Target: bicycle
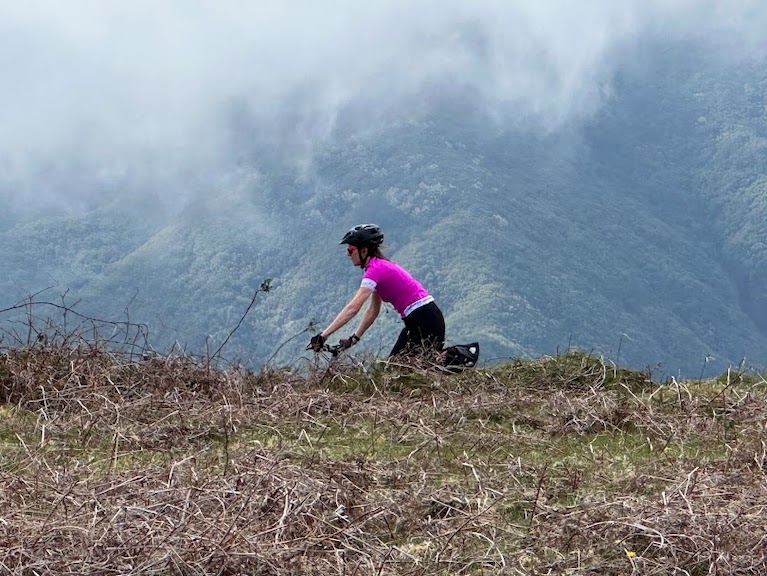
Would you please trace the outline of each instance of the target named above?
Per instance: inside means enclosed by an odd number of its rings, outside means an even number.
[[[439,351],[434,365],[450,373],[456,373],[461,372],[466,369],[475,367],[479,357],[479,342],[475,342],[468,344],[461,344],[449,346]],[[340,343],[335,345],[324,344],[320,351],[316,351],[316,357],[323,352],[331,354],[331,358],[328,362],[328,368],[331,368],[348,348],[344,348]],[[362,368],[366,372],[363,363],[353,359],[351,364],[358,368]]]

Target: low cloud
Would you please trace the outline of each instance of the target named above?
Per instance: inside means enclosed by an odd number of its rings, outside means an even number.
[[[224,109],[236,101],[261,118],[279,117],[301,102],[293,117],[305,115],[303,139],[322,139],[331,131],[339,110],[361,98],[369,104],[371,117],[378,106],[446,80],[474,89],[492,111],[511,109],[542,129],[552,130],[562,123],[594,112],[609,94],[612,74],[647,35],[706,39],[721,36],[732,38],[737,48],[748,50],[763,44],[765,9],[756,0],[723,3],[686,0],[553,2],[488,0],[422,0],[415,2],[396,0],[310,2],[306,0],[201,2],[136,0],[126,3],[74,0],[63,2],[33,0],[29,2],[4,2],[0,8],[0,162],[0,190],[42,194],[41,174],[54,173],[61,165],[85,167],[104,180],[138,168],[167,175],[188,171],[190,166],[218,166],[227,136]],[[47,194],[58,194],[50,182]]]

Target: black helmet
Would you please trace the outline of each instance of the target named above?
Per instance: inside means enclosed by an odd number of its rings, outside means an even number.
[[[376,224],[363,224],[352,227],[344,236],[340,244],[348,244],[353,246],[362,247],[364,246],[377,247],[382,244],[384,237],[382,230]]]

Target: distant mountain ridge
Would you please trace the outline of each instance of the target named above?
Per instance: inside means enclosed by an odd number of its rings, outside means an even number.
[[[547,354],[571,346],[592,349],[626,365],[692,377],[746,361],[760,367],[767,365],[767,111],[767,59],[710,65],[682,45],[653,52],[653,66],[629,68],[616,78],[611,98],[591,118],[540,134],[520,122],[507,125],[482,111],[468,91],[433,91],[429,101],[402,102],[400,119],[353,131],[340,117],[338,130],[312,149],[301,151],[239,109],[232,130],[232,164],[166,219],[142,217],[153,212],[150,193],[141,208],[112,203],[80,214],[1,222],[0,264],[7,272],[0,285],[11,300],[55,281],[72,290],[86,307],[104,315],[119,315],[129,301],[133,318],[148,323],[159,345],[178,340],[197,350],[223,339],[235,325],[263,278],[274,278],[274,289],[258,303],[229,345],[229,353],[257,364],[271,356],[281,343],[304,330],[311,319],[326,324],[354,292],[360,278],[336,244],[345,230],[357,222],[375,221],[385,229],[389,253],[424,282],[445,310],[450,341],[480,340],[485,359]],[[397,316],[388,312],[359,345],[385,352],[398,327]],[[300,345],[284,347],[277,361],[291,362],[303,351]]]

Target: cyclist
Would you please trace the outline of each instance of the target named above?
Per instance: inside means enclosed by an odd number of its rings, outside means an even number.
[[[379,315],[382,301],[392,304],[403,320],[404,326],[389,356],[422,352],[428,350],[441,351],[445,337],[445,326],[443,314],[432,297],[417,280],[412,277],[404,268],[386,258],[381,249],[384,237],[382,230],[376,224],[362,224],[353,227],[345,234],[340,243],[347,246],[347,253],[353,264],[364,270],[360,287],[355,295],[324,330],[312,338],[306,348],[320,352],[329,336],[341,328],[356,316],[366,301],[371,300],[357,328],[350,337],[340,340],[340,347],[348,348],[357,343]]]

